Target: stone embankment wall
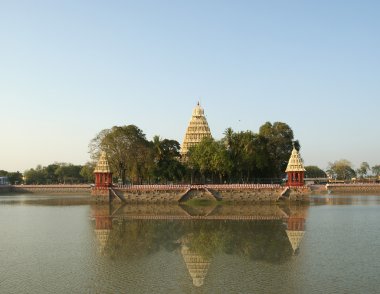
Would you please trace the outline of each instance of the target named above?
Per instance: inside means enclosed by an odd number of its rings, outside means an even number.
[[[115,189],[116,194],[122,194],[125,198],[127,202],[136,203],[136,202],[155,203],[159,203],[174,202],[178,203],[186,191],[187,190],[172,190],[142,191],[136,190],[132,191],[130,190],[128,191],[120,189]]]
[[[11,187],[11,191],[17,193],[40,193],[45,194],[49,193],[58,194],[89,194],[91,193],[91,189],[90,185],[16,185]]]
[[[265,184],[251,185],[175,185],[171,186],[157,185],[131,186],[121,186],[114,189],[116,193],[123,195],[126,201],[131,203],[146,202],[157,203],[174,202],[182,202],[194,199],[215,200],[221,200],[235,202],[276,202],[285,188],[279,185],[269,185]],[[300,201],[307,201],[310,193],[310,189],[306,187],[291,188],[288,198],[286,199]]]
[[[285,187],[278,185],[256,184],[258,185],[242,185],[148,185],[122,186],[114,187],[115,193],[124,197],[126,202],[135,203],[175,203],[182,202],[194,199],[221,200],[235,202],[273,202],[278,201]],[[93,189],[88,185],[16,185],[16,186],[1,187],[0,192],[31,193],[54,194],[88,194],[92,193],[93,199],[98,202],[107,202],[118,197],[110,197],[110,193],[107,188],[103,189]],[[310,189],[306,187],[290,188],[289,195],[284,199],[299,201],[308,201],[308,197],[310,193]]]
[[[301,187],[292,187],[290,190],[289,196],[289,200],[296,201],[309,201],[309,197],[311,193],[311,189],[309,187],[305,186]]]
[[[374,193],[379,194],[380,192],[380,184],[328,184],[327,183],[326,188],[330,193]]]

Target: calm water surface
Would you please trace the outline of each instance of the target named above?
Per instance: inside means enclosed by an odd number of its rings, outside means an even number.
[[[310,206],[290,204],[278,205],[204,206],[200,207],[163,205],[98,206],[91,204],[86,196],[0,196],[0,293],[380,293],[380,196],[315,196]]]

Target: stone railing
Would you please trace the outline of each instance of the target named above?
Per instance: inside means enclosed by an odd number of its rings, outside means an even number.
[[[353,192],[374,193],[380,193],[380,184],[378,183],[356,183],[352,184],[328,184],[326,185],[326,189],[331,192],[342,192],[346,193]]]
[[[67,185],[64,184],[60,185],[16,185],[12,186],[11,190],[14,192],[23,193],[90,193],[91,189],[91,186],[87,184],[83,185]]]
[[[210,184],[206,185],[118,185],[114,187],[119,190],[140,191],[178,191],[191,189],[192,190],[210,189],[217,190],[246,190],[269,189],[277,189],[281,187],[280,185],[276,184]]]
[[[207,190],[208,189],[223,190],[247,190],[266,189],[277,189],[281,187],[279,184],[214,184],[212,185],[206,185]]]

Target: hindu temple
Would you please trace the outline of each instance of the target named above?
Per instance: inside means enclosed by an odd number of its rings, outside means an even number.
[[[94,171],[95,179],[95,187],[98,188],[106,188],[112,185],[112,173],[110,169],[106,154],[104,151],[101,154],[97,164]]]
[[[181,151],[180,152],[182,156],[186,155],[188,152],[190,147],[194,146],[198,144],[205,138],[212,138],[208,123],[204,113],[204,109],[201,107],[199,101],[196,107],[194,108],[190,122],[186,131],[183,143],[181,147]]]
[[[303,186],[304,184],[304,174],[306,170],[305,170],[304,166],[303,161],[298,150],[295,147],[293,143],[293,149],[285,172],[286,172],[288,177],[287,186]]]

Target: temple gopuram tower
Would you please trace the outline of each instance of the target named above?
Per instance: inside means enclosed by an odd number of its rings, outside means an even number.
[[[287,186],[304,186],[304,174],[306,170],[305,169],[303,163],[303,161],[299,153],[293,143],[293,149],[285,172],[286,172],[288,177]]]
[[[205,138],[212,138],[211,134],[210,129],[208,125],[207,120],[204,114],[204,109],[201,107],[199,101],[196,107],[194,108],[190,122],[186,131],[183,143],[181,147],[180,154],[184,157],[188,152],[190,147],[194,146],[198,144]]]
[[[103,150],[94,171],[95,179],[95,189],[105,189],[111,186],[112,186],[112,173],[110,169],[106,154]]]

